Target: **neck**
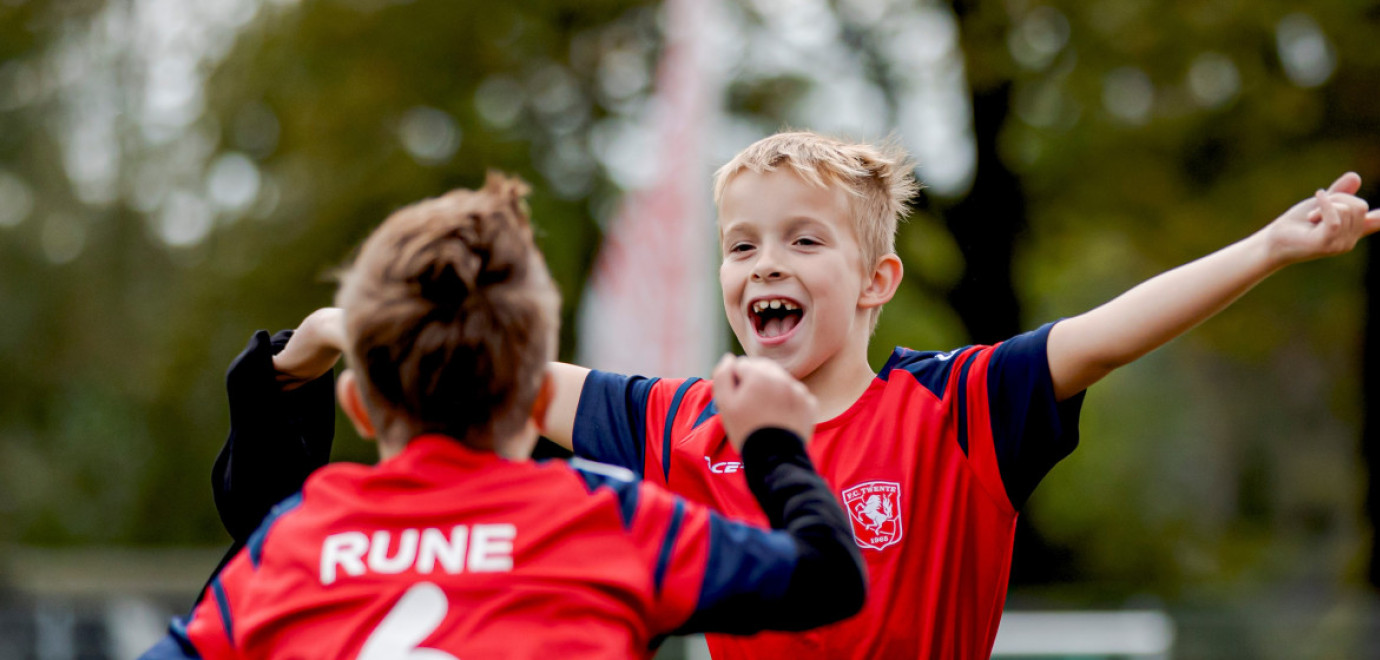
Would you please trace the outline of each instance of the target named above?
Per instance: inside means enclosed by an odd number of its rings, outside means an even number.
[[[859,347],[851,345],[845,350],[826,361],[818,369],[800,379],[817,399],[819,416],[815,423],[827,421],[846,411],[867,390],[875,376],[867,360],[867,345],[865,339]]]
[[[380,462],[386,461],[402,453],[414,438],[427,432],[415,430],[405,425],[396,425],[379,436],[377,442]],[[524,432],[516,436],[495,442],[492,451],[500,457],[514,461],[529,460],[536,443],[536,431]],[[452,440],[459,443],[459,439]]]

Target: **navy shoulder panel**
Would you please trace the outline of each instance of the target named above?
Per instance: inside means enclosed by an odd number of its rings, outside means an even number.
[[[950,375],[954,369],[954,358],[970,347],[963,347],[946,352],[928,351],[920,352],[898,346],[892,353],[887,363],[878,374],[878,378],[887,381],[897,370],[906,372],[938,398],[942,398]]]
[[[605,464],[576,457],[569,460],[569,465],[582,479],[589,492],[593,493],[600,488],[608,488],[613,492],[619,504],[621,518],[625,529],[629,528],[637,508],[639,495],[639,482],[636,475],[631,470],[618,466]]]
[[[246,545],[252,565],[257,569],[261,563],[264,545],[268,532],[279,518],[297,508],[302,502],[302,494],[299,492],[285,499],[273,507],[262,523],[250,537]]]

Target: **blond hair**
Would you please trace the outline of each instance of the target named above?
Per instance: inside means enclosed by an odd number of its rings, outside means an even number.
[[[362,383],[389,415],[402,419],[410,431],[443,433],[477,449],[493,449],[493,442],[519,433],[535,405],[547,364],[555,355],[560,296],[534,243],[524,198],[529,189],[522,181],[491,172],[481,191],[458,190],[397,210],[367,238],[354,262],[342,275],[335,302],[344,309],[349,362],[363,373]]]
[[[921,189],[913,174],[914,162],[893,139],[877,145],[847,142],[809,131],[781,132],[762,139],[746,148],[716,172],[714,191],[715,204],[720,206],[727,183],[744,170],[759,173],[772,172],[784,165],[810,184],[823,188],[837,185],[848,193],[853,217],[853,226],[861,251],[864,271],[870,271],[884,255],[895,252],[895,235],[899,220],[909,212],[909,201]]]

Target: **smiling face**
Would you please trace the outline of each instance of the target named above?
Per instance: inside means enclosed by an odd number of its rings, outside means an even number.
[[[874,276],[861,264],[862,254],[854,231],[848,194],[842,188],[813,186],[785,167],[767,173],[743,171],[726,184],[720,205],[722,261],[720,275],[726,313],[732,329],[748,355],[772,358],[803,381],[841,356],[865,361],[872,309],[886,301],[874,295]]]

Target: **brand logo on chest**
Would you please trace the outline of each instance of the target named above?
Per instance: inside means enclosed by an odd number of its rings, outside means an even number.
[[[738,461],[725,461],[714,463],[709,456],[704,456],[704,459],[710,472],[717,474],[725,474],[739,472],[742,468],[742,463]]]
[[[855,485],[841,492],[843,503],[850,517],[854,539],[859,547],[881,550],[900,541],[903,534],[901,511],[900,485],[895,482],[871,481]]]

